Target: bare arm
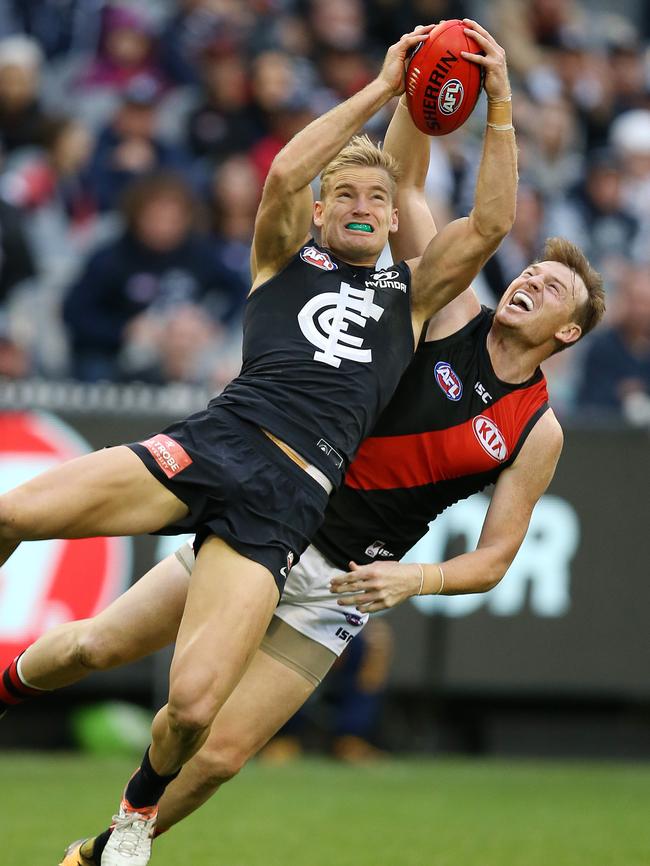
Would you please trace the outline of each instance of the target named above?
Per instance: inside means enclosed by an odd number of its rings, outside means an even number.
[[[353,134],[360,130],[369,118],[395,95],[404,91],[404,60],[408,50],[428,36],[429,27],[415,33],[405,34],[397,43],[389,48],[381,71],[377,78],[353,96],[310,124],[293,138],[274,159],[267,177],[256,219],[251,263],[254,288],[278,272],[302,244],[310,229],[312,214],[311,182],[341,149]]]
[[[513,465],[500,475],[483,526],[477,549],[440,563],[444,573],[444,595],[485,592],[494,587],[503,577],[524,540],[535,504],[546,490],[553,476],[562,447],[562,431],[552,412],[548,410],[533,428]],[[341,604],[356,604],[361,612],[372,612],[395,606],[410,597],[418,594],[422,573],[417,563],[382,562],[364,566],[355,566],[351,572],[332,580],[332,591],[358,593],[340,600]],[[423,564],[422,594],[438,594],[441,586],[440,570],[437,564]]]
[[[456,220],[443,228],[431,241],[421,259],[410,263],[415,273],[413,284],[413,314],[416,331],[428,319],[468,287],[489,257],[494,253],[514,222],[517,184],[517,153],[509,100],[510,90],[504,52],[487,31],[475,22],[470,22],[469,30],[485,52],[485,56],[463,54],[486,69],[485,87],[488,97],[488,117],[473,209],[468,217]]]
[[[430,157],[430,137],[418,130],[410,118],[404,95],[402,96],[393,115],[386,134],[383,149],[395,157],[400,167],[395,203],[398,213],[398,230],[389,236],[392,258],[396,262],[421,256],[436,233],[436,225],[425,196],[425,185]]]

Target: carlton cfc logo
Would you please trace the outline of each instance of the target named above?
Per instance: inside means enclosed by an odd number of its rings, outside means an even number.
[[[498,462],[502,462],[508,457],[508,451],[504,436],[493,420],[483,415],[479,415],[473,419],[472,425],[477,440],[488,455]]]
[[[449,363],[442,361],[438,361],[434,368],[434,374],[438,385],[449,399],[456,402],[461,399],[463,388],[462,382]]]
[[[0,666],[4,667],[12,658],[49,628],[66,621],[92,616],[124,590],[131,571],[131,540],[124,538],[90,538],[77,540],[59,540],[32,542],[22,544],[0,571]],[[51,415],[24,413],[0,413],[0,492],[4,492],[61,463],[91,450],[76,432]]]

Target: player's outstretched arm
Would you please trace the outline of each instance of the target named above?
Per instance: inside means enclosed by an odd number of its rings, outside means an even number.
[[[494,253],[514,222],[517,185],[517,156],[510,101],[510,88],[504,51],[487,31],[477,23],[466,19],[467,31],[478,42],[485,54],[477,55],[462,52],[463,57],[485,67],[485,88],[488,98],[488,116],[473,208],[468,217],[456,220],[443,228],[432,240],[421,259],[410,264],[415,271],[413,286],[413,313],[415,329],[469,286],[489,257]]]
[[[402,95],[387,130],[383,148],[397,160],[400,168],[395,201],[399,219],[397,231],[390,234],[389,239],[392,256],[395,262],[421,257],[436,232],[436,225],[425,196],[425,186],[430,158],[430,137],[418,130],[411,119],[404,94]]]
[[[393,607],[412,596],[434,594],[452,595],[485,592],[493,588],[505,574],[525,538],[533,509],[552,479],[561,451],[563,439],[561,428],[550,409],[540,419],[532,430],[513,465],[499,476],[476,550],[440,563],[416,564],[412,563],[382,562],[361,566],[351,563],[351,572],[333,579],[331,585],[332,592],[347,594],[337,603],[356,606],[360,612],[373,612]]]
[[[379,75],[363,89],[300,131],[275,157],[266,180],[256,220],[251,261],[254,288],[277,273],[297,250],[309,232],[312,216],[312,198],[310,184],[356,132],[360,130],[370,117],[392,98],[404,91],[404,62],[408,51],[426,38],[432,27],[424,27],[415,32],[404,34],[399,41],[389,48]]]

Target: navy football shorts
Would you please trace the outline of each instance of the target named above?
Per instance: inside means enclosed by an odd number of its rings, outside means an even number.
[[[189,512],[184,519],[161,529],[156,534],[171,535],[196,531],[195,550],[211,534],[218,536],[243,556],[264,565],[271,572],[281,594],[290,568],[295,564],[322,522],[329,495],[324,488],[293,461],[255,425],[239,418],[229,410],[219,406],[208,408],[170,426],[145,441],[128,445],[157,479],[188,506]]]

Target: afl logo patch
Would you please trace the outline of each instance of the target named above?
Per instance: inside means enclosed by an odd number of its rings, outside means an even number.
[[[332,261],[328,254],[321,251],[314,247],[310,246],[305,248],[300,252],[301,257],[306,263],[316,267],[325,271],[332,271],[338,269],[338,265]]]
[[[448,399],[455,401],[459,401],[462,395],[463,387],[461,380],[448,362],[442,361],[438,361],[434,368],[434,374],[438,385],[443,391]]]
[[[508,451],[504,437],[500,430],[493,420],[483,415],[479,415],[473,419],[472,425],[476,437],[479,443],[489,456],[498,462],[503,462],[508,456]]]
[[[441,113],[448,116],[454,114],[460,107],[463,101],[464,91],[462,83],[457,79],[450,79],[441,89],[438,98],[438,105]]]

